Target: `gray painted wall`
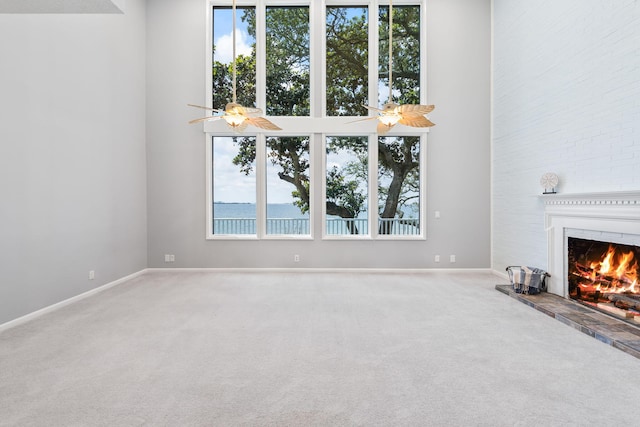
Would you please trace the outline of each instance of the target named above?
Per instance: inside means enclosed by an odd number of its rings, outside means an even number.
[[[489,0],[430,0],[428,6],[428,100],[438,107],[429,117],[438,125],[432,129],[428,139],[427,183],[428,237],[427,241],[370,241],[364,242],[324,241],[317,237],[312,241],[205,241],[205,139],[200,126],[186,125],[195,112],[185,104],[205,102],[205,3],[201,0],[156,0],[147,5],[147,42],[148,227],[149,267],[283,267],[476,268],[488,268],[490,264],[490,53],[491,12]],[[164,264],[164,254],[175,254],[176,263]],[[457,256],[457,264],[448,263],[450,253]],[[440,254],[444,262],[434,263],[434,254]],[[301,262],[293,264],[293,254],[300,254]],[[441,219],[435,220],[432,213],[437,210],[441,212]],[[316,208],[321,205],[316,197]],[[319,208],[315,218],[320,218]]]
[[[494,0],[493,227],[493,268],[504,273],[505,266],[525,264],[546,268],[547,260],[543,202],[539,196],[543,190],[539,183],[543,172],[556,172],[560,178],[559,193],[570,193],[636,190],[640,188],[640,39],[640,2],[632,0],[568,0],[558,1]]]
[[[0,210],[0,324],[82,293],[145,268],[146,264],[145,42],[145,0],[127,0],[126,15],[0,15],[0,192],[2,206]],[[89,270],[95,270],[95,280],[88,280]]]

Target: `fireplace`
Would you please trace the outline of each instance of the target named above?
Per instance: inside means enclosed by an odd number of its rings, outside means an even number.
[[[548,280],[548,292],[575,300],[608,313],[638,326],[636,313],[637,307],[631,307],[636,298],[639,285],[632,283],[638,278],[637,265],[640,265],[640,191],[574,194],[561,194],[540,196],[545,206],[545,227],[547,234],[548,271],[551,276]],[[619,278],[617,270],[624,263],[624,269],[635,267],[635,272],[626,271]],[[617,265],[616,272],[612,273],[610,267],[605,267],[607,263]]]
[[[567,238],[567,265],[568,269],[567,282],[569,298],[618,318],[636,325],[640,325],[640,284],[638,284],[638,261],[640,257],[640,246],[630,245],[571,237]]]

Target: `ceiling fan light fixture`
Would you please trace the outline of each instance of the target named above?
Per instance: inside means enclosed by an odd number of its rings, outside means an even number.
[[[224,116],[223,117],[223,118],[228,125],[234,128],[240,127],[244,122],[248,118],[240,115],[234,115],[228,114]]]
[[[384,113],[379,116],[378,119],[381,123],[389,127],[393,126],[398,123],[401,119],[402,117],[396,112],[392,112],[394,113]]]

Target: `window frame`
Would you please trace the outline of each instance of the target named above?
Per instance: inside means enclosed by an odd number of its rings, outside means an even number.
[[[310,116],[265,116],[282,128],[282,131],[267,131],[250,128],[241,135],[256,137],[256,217],[256,235],[213,234],[213,184],[212,149],[213,137],[234,137],[239,135],[229,129],[224,120],[208,121],[203,123],[206,145],[206,240],[314,240],[316,225],[315,211],[321,212],[321,239],[326,240],[415,240],[426,239],[426,192],[427,138],[430,128],[415,128],[399,126],[392,129],[384,136],[420,136],[420,233],[413,235],[383,235],[378,233],[377,208],[377,169],[378,165],[376,128],[374,120],[352,123],[347,123],[367,116],[326,116],[326,88],[326,39],[325,35],[326,15],[326,6],[348,6],[369,7],[369,45],[368,76],[369,82],[378,81],[378,62],[379,58],[378,37],[378,6],[389,6],[389,0],[273,0],[236,0],[236,7],[256,7],[256,106],[266,112],[266,59],[265,55],[266,7],[271,6],[309,6],[310,44]],[[266,140],[268,136],[283,137],[308,136],[310,140],[310,208],[309,213],[310,235],[275,235],[266,233],[266,161]],[[364,235],[326,235],[326,206],[325,193],[326,159],[325,153],[327,136],[369,136],[369,175],[368,192],[369,204],[375,204],[375,209],[369,208],[368,234]],[[213,7],[232,7],[232,0],[208,0],[206,4],[205,71],[205,106],[212,108],[213,79],[211,70],[213,37]],[[427,104],[427,39],[426,34],[427,0],[393,0],[393,6],[420,5],[420,104]],[[378,105],[378,87],[374,84],[369,84],[368,105]],[[320,189],[320,199],[316,194],[316,189]],[[322,209],[314,205],[319,201]]]

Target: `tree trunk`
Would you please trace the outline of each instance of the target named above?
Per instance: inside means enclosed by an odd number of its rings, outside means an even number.
[[[338,216],[344,219],[354,219],[355,215],[351,211],[344,207],[338,205],[333,202],[327,201],[326,204],[326,214]],[[347,228],[350,234],[359,234],[359,231],[356,225],[351,221],[346,221]]]

